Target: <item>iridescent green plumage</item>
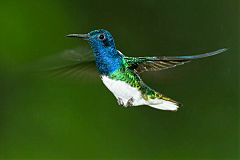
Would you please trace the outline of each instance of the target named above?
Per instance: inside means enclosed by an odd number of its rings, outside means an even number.
[[[141,79],[137,73],[137,70],[133,69],[132,67],[135,63],[135,67],[137,61],[146,62],[146,60],[136,58],[130,57],[123,57],[122,62],[122,67],[115,71],[109,75],[107,76],[110,78],[116,80],[124,81],[125,82],[131,86],[138,89],[141,93],[143,97],[145,100],[154,99],[161,99],[165,100],[170,101],[179,105],[180,105],[179,103],[161,94],[147,86]],[[131,58],[135,61],[130,61]]]

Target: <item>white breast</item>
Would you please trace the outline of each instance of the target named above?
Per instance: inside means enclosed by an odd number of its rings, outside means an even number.
[[[119,97],[123,103],[124,106],[128,106],[128,102],[131,98],[133,101],[132,106],[147,105],[151,106],[151,107],[159,109],[166,110],[176,111],[178,108],[177,104],[176,104],[172,102],[160,99],[153,99],[145,100],[142,96],[141,92],[138,89],[131,86],[125,82],[123,81],[110,79],[110,78],[106,76],[101,76],[102,80],[105,85],[114,95],[119,101]]]
[[[102,80],[105,85],[114,95],[117,99],[119,98],[123,101],[124,105],[126,105],[128,101],[132,98],[134,100],[133,103],[134,106],[140,105],[144,105],[145,104],[140,91],[138,89],[131,86],[125,82],[124,81],[116,80],[111,79],[106,76],[102,76]]]

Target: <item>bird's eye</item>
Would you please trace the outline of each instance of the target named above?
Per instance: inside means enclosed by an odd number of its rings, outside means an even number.
[[[102,34],[101,34],[97,37],[101,40],[104,40],[105,38],[106,37]]]

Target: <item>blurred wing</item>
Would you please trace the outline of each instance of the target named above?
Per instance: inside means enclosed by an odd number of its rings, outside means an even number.
[[[70,49],[63,51],[62,55],[61,53],[63,59],[67,60],[81,62],[91,61],[95,61],[92,51],[88,48],[84,47],[77,47],[79,48]]]
[[[225,49],[219,49],[219,50],[203,54],[188,56],[170,56],[152,57],[124,57],[128,65],[128,68],[134,70],[139,73],[141,73],[147,71],[157,71],[165,69],[172,68],[176,66],[184,64],[191,61],[191,60],[198,59],[215,55],[223,52],[227,50],[227,49],[223,48]]]
[[[49,72],[51,76],[57,77],[74,78],[79,78],[83,76],[91,76],[96,77],[97,73],[96,69],[94,68],[95,66],[95,62],[93,61],[94,62],[90,62],[76,63],[63,66],[51,68],[46,71]]]
[[[96,69],[94,56],[90,50],[85,48],[77,48],[73,49],[66,50],[62,53],[48,58],[40,65],[45,67],[41,67],[41,71],[47,72],[48,73],[52,76],[62,77],[75,78],[85,76],[92,76],[96,77],[98,75]]]

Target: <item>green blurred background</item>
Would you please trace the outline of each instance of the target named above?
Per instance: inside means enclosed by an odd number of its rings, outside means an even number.
[[[237,0],[195,0],[167,1],[163,0],[111,1],[44,0],[40,1],[22,0],[0,0],[0,139],[0,159],[174,159],[239,159],[239,105],[238,101],[239,49],[239,5]],[[220,55],[200,60],[166,71],[142,74],[143,80],[152,87],[173,98],[185,104],[177,113],[158,110],[145,106],[127,109],[118,106],[115,99],[102,83],[100,79],[84,81],[80,79],[76,80],[50,79],[43,76],[36,76],[24,71],[39,60],[67,49],[79,46],[87,47],[87,42],[70,39],[63,36],[69,33],[85,33],[97,28],[105,28],[113,34],[118,48],[125,54],[133,56],[160,55],[185,55],[196,54],[214,50],[225,47],[230,48],[229,51]]]

